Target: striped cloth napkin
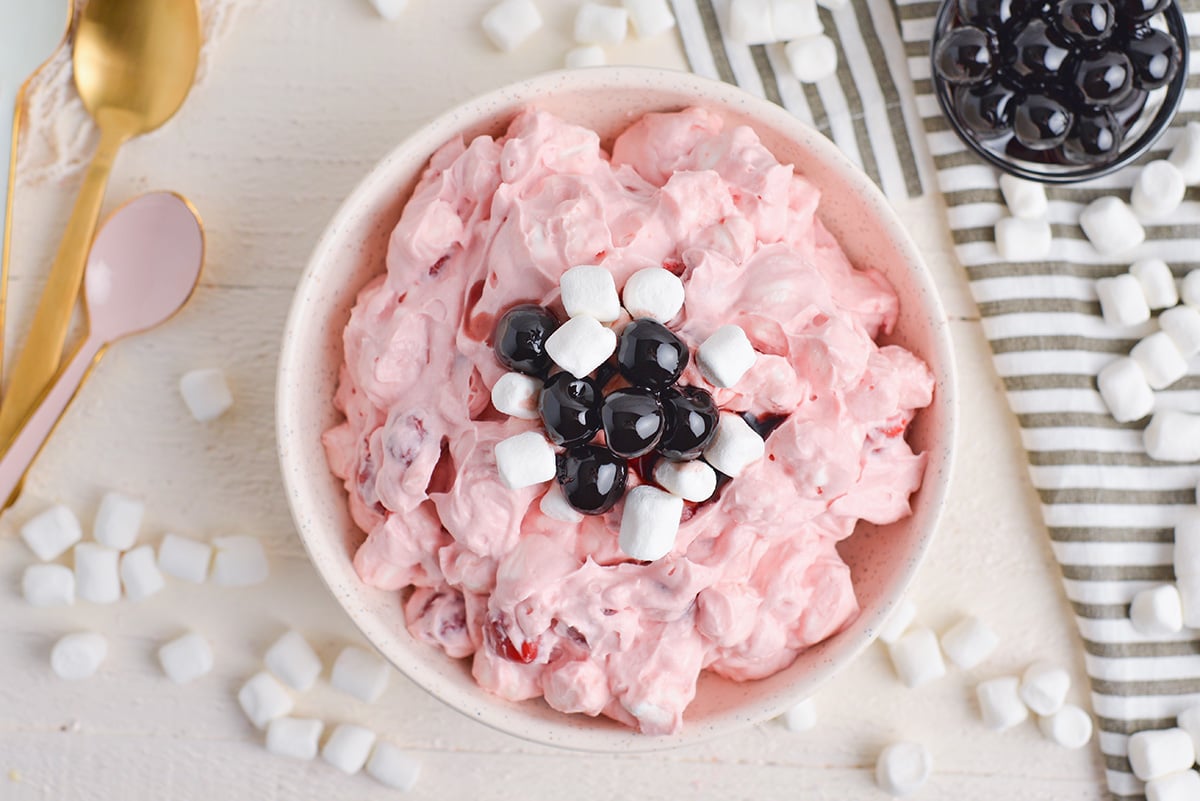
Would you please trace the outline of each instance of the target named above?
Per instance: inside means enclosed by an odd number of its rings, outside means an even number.
[[[1101,320],[1093,280],[1125,272],[1133,258],[1161,257],[1180,277],[1200,266],[1200,189],[1190,189],[1184,205],[1163,223],[1147,226],[1147,241],[1131,256],[1117,260],[1099,257],[1078,226],[1079,213],[1088,202],[1107,193],[1127,197],[1138,167],[1080,185],[1048,188],[1054,243],[1049,261],[1008,264],[997,257],[992,226],[1006,214],[996,172],[965,149],[942,117],[930,81],[930,39],[939,2],[923,0],[852,0],[851,8],[821,12],[826,31],[840,44],[839,74],[816,86],[801,87],[789,77],[780,45],[746,47],[723,38],[728,0],[674,0],[685,48],[694,71],[736,83],[756,94],[775,100],[828,134],[894,198],[913,196],[924,187],[939,187],[946,199],[949,225],[1029,457],[1030,473],[1081,634],[1110,792],[1115,799],[1143,799],[1143,785],[1129,772],[1127,736],[1142,729],[1171,727],[1177,712],[1200,701],[1200,638],[1192,631],[1169,637],[1146,637],[1131,629],[1127,604],[1138,590],[1173,580],[1173,525],[1184,510],[1194,507],[1200,466],[1159,463],[1146,456],[1140,435],[1145,423],[1117,424],[1109,415],[1094,385],[1099,369],[1158,327],[1153,320],[1140,330],[1114,330]],[[1192,36],[1192,75],[1175,125],[1139,163],[1166,156],[1185,122],[1200,118],[1200,37]],[[1189,376],[1156,396],[1158,407],[1200,412],[1200,363],[1194,362]],[[925,181],[913,168],[913,147],[923,138],[933,157],[936,175]],[[1200,0],[1181,0],[1190,30],[1200,32]]]

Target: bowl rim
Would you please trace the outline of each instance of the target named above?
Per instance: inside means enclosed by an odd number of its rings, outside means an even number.
[[[392,161],[421,146],[424,164],[440,144],[494,116],[494,105],[530,104],[546,92],[659,89],[696,96],[695,105],[713,104],[738,109],[800,143],[833,168],[848,187],[878,210],[878,223],[910,268],[933,334],[930,357],[939,359],[937,393],[943,398],[945,447],[937,477],[927,468],[922,486],[923,503],[930,506],[928,525],[917,537],[893,590],[870,613],[864,609],[852,625],[858,631],[842,631],[839,636],[855,636],[835,664],[829,659],[814,666],[806,683],[809,693],[859,656],[873,642],[892,609],[904,597],[927,554],[943,513],[953,471],[959,422],[956,363],[948,318],[932,275],[911,236],[879,188],[831,140],[778,105],[729,84],[681,71],[635,65],[551,71],[476,95],[415,128],[381,158],[353,188],[328,221],[296,285],[284,328],[277,373],[275,406],[277,455],[289,508],[300,540],[323,583],[370,645],[423,690],[455,710],[494,729],[536,743],[590,753],[652,752],[710,740],[776,717],[804,698],[799,689],[773,701],[760,701],[701,725],[694,722],[676,734],[654,737],[627,730],[567,730],[567,713],[554,723],[522,717],[519,730],[504,709],[505,700],[480,704],[480,693],[433,686],[440,679],[417,657],[401,660],[380,650],[374,635],[384,632],[366,611],[337,593],[328,566],[320,563],[310,543],[317,508],[292,475],[299,446],[292,436],[288,411],[290,390],[306,361],[295,332],[305,325],[305,289],[314,281],[333,250],[342,225],[385,178]]]

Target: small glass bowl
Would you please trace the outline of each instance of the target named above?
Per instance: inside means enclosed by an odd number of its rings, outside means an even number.
[[[943,114],[961,140],[982,159],[1003,171],[1024,179],[1051,184],[1065,184],[1079,182],[1111,173],[1133,161],[1149,149],[1171,124],[1182,99],[1188,76],[1189,42],[1187,26],[1177,0],[1173,0],[1161,14],[1166,30],[1177,43],[1181,52],[1180,67],[1174,79],[1167,85],[1150,92],[1135,122],[1126,133],[1124,141],[1115,159],[1105,163],[1077,165],[1023,159],[1005,151],[1011,136],[988,141],[980,141],[964,127],[955,113],[952,99],[953,85],[940,78],[933,62],[939,40],[955,25],[957,13],[955,0],[943,0],[936,21],[931,47],[931,79]]]

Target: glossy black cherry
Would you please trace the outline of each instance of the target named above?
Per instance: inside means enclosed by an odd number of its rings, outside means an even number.
[[[698,458],[715,435],[718,419],[718,411],[712,396],[706,391],[697,387],[679,387],[666,390],[661,396],[664,418],[664,430],[658,449],[663,456],[675,460],[689,460]]]
[[[1120,0],[1119,14],[1129,20],[1143,22],[1165,10],[1170,4],[1170,0]]]
[[[1105,38],[1113,32],[1116,22],[1116,10],[1111,0],[1059,0],[1054,6],[1053,21],[1057,29],[1071,39],[1085,45]]]
[[[1129,58],[1125,53],[1113,49],[1092,57],[1082,58],[1075,64],[1072,77],[1074,89],[1078,93],[1078,97],[1085,105],[1104,106],[1117,104],[1125,100],[1133,85],[1133,68]]]
[[[1005,48],[1007,66],[1028,86],[1034,86],[1053,81],[1071,53],[1065,38],[1054,30],[1041,18],[1032,20],[1016,33],[1010,48]]]
[[[688,348],[676,335],[660,323],[650,319],[637,319],[627,324],[621,334],[616,353],[617,366],[622,376],[633,385],[659,390],[666,388],[676,381],[689,362]]]
[[[539,410],[548,438],[556,444],[566,446],[586,442],[596,435],[601,428],[600,411],[601,392],[595,382],[588,378],[577,379],[569,373],[563,372],[550,377],[545,383],[539,398]]]
[[[953,97],[953,102],[961,124],[980,141],[993,140],[1011,133],[1015,109],[1018,103],[1017,96],[1014,90],[1000,83],[993,83],[981,86],[961,86],[956,88]]]
[[[984,28],[996,32],[1014,20],[1020,21],[1035,10],[1036,4],[1028,0],[955,0],[959,18],[964,23]]]
[[[1084,165],[1106,163],[1115,158],[1122,144],[1124,132],[1123,127],[1110,108],[1102,108],[1097,111],[1077,114],[1071,130],[1061,147],[1064,159],[1069,163]]]
[[[1016,109],[1013,122],[1014,139],[1029,150],[1040,151],[1049,150],[1058,146],[1066,139],[1073,123],[1073,115],[1059,102],[1044,95],[1029,95]]]
[[[626,485],[628,468],[625,460],[617,456],[604,447],[596,445],[578,445],[558,456],[556,478],[569,505],[583,514],[596,515],[609,511],[622,496]]]
[[[950,31],[938,42],[934,58],[934,62],[939,75],[945,80],[954,84],[977,84],[990,78],[994,74],[993,52],[994,44],[990,35],[983,29],[972,26],[963,26]]]
[[[1178,72],[1182,58],[1181,50],[1176,41],[1167,33],[1158,29],[1142,28],[1124,44],[1124,51],[1132,65],[1134,86],[1144,90],[1153,90],[1169,84]]]
[[[548,309],[532,304],[511,307],[497,322],[493,339],[493,349],[500,363],[510,370],[533,375],[544,375],[550,369],[551,359],[545,348],[545,340],[557,329],[559,322]]]
[[[637,458],[651,451],[659,444],[665,424],[662,405],[654,392],[639,386],[613,391],[604,398],[601,408],[601,420],[608,449],[617,455],[628,459]]]

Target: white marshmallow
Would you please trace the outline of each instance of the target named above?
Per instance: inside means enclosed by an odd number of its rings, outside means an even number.
[[[75,600],[75,574],[67,567],[56,564],[36,564],[25,568],[22,579],[22,591],[25,601],[32,606],[39,607],[72,606]]]
[[[1155,403],[1155,396],[1141,367],[1129,357],[1119,357],[1104,367],[1100,372],[1097,379],[1099,392],[1114,419],[1120,422],[1129,422],[1145,417],[1153,412]]]
[[[1169,266],[1160,259],[1144,259],[1136,262],[1129,268],[1129,273],[1139,281],[1149,307],[1153,309],[1166,309],[1174,306],[1180,301],[1174,276]]]
[[[21,527],[20,534],[25,543],[41,561],[50,561],[55,559],[82,539],[82,530],[78,519],[68,507],[61,505],[56,505],[44,511],[31,519]]]
[[[311,688],[320,674],[322,667],[319,657],[306,640],[296,631],[290,630],[280,637],[268,650],[264,656],[264,663],[268,669],[286,685],[296,690],[303,692]]]
[[[1053,235],[1048,221],[1043,218],[1035,219],[1025,219],[1014,217],[1005,217],[995,222],[994,235],[997,251],[1001,259],[1011,262],[1037,261],[1045,258],[1049,255],[1052,245]]]
[[[886,746],[878,757],[876,765],[876,782],[880,789],[892,796],[899,797],[909,795],[917,791],[927,781],[932,769],[932,762],[929,752],[923,745],[913,742],[901,742]]]
[[[897,641],[905,632],[915,619],[917,611],[915,604],[907,598],[903,598],[896,605],[880,629],[878,639],[882,642],[889,645]]]
[[[765,442],[740,416],[732,413],[720,413],[716,433],[704,452],[704,458],[713,468],[735,478],[747,467],[762,458],[765,453]]]
[[[483,30],[488,39],[501,51],[510,52],[523,43],[543,26],[543,21],[536,5],[530,0],[503,0],[484,15],[481,22]]]
[[[932,631],[926,628],[912,628],[888,646],[889,654],[897,675],[906,686],[914,688],[943,677],[947,671],[936,637]]]
[[[267,727],[266,744],[267,750],[274,754],[300,760],[313,760],[318,752],[318,742],[324,726],[320,720],[288,717],[281,717],[271,721]]]
[[[376,734],[369,729],[354,724],[340,724],[335,728],[320,752],[323,759],[347,775],[355,774],[364,767],[376,741]]]
[[[1200,629],[1200,576],[1178,576],[1175,583],[1180,595],[1184,625],[1189,628]]]
[[[1183,462],[1192,462],[1200,460],[1200,415],[1172,410],[1157,411],[1143,432],[1143,443],[1150,457],[1160,461]]]
[[[289,714],[294,706],[294,701],[284,686],[270,674],[264,671],[250,678],[240,689],[237,696],[238,702],[249,721],[259,729],[265,728],[270,721]]]
[[[1145,787],[1146,801],[1195,801],[1200,798],[1200,774],[1193,770],[1185,770],[1148,782]]]
[[[995,649],[999,642],[999,638],[992,629],[977,617],[969,616],[961,620],[942,635],[941,642],[942,651],[954,664],[965,670],[969,670],[981,664]]]
[[[1071,685],[1070,675],[1065,669],[1046,661],[1037,661],[1030,665],[1022,675],[1019,690],[1019,697],[1029,709],[1039,715],[1045,716],[1054,714],[1062,708]]]
[[[206,579],[212,555],[212,547],[208,544],[168,532],[159,545],[158,556],[158,567],[165,574],[195,583],[202,583]]]
[[[778,40],[774,32],[770,0],[732,0],[729,9],[729,39],[749,45],[772,43]]]
[[[564,66],[569,69],[603,66],[607,63],[607,57],[603,48],[598,45],[586,45],[573,48],[566,53],[564,60]]]
[[[622,4],[628,14],[634,30],[639,39],[646,39],[654,37],[666,32],[675,26],[675,19],[667,0],[622,0]]]
[[[158,652],[158,658],[164,673],[176,684],[184,684],[208,674],[213,669],[214,657],[211,646],[207,640],[196,632],[190,632],[163,645]]]
[[[1185,358],[1190,358],[1200,353],[1200,311],[1193,307],[1185,305],[1181,305],[1164,310],[1159,316],[1159,326],[1172,340]]]
[[[577,510],[568,503],[559,485],[555,481],[539,501],[539,508],[544,515],[553,519],[569,523],[577,523],[583,521],[584,515]]]
[[[606,268],[593,265],[579,265],[564,272],[560,279],[560,287],[561,299],[565,310],[569,317],[588,316],[605,323],[614,322],[620,315],[620,303],[612,275]]]
[[[387,688],[389,672],[388,664],[374,654],[353,646],[348,646],[343,649],[336,659],[331,671],[330,682],[333,687],[367,703],[375,703]]]
[[[1189,122],[1181,134],[1168,159],[1180,172],[1185,181],[1189,186],[1200,182],[1200,123]]]
[[[1041,183],[1025,180],[1006,173],[1000,176],[999,184],[1003,197],[1011,215],[1016,218],[1025,219],[1037,219],[1044,218],[1048,209],[1048,202],[1044,187]]]
[[[816,0],[771,0],[770,9],[772,29],[777,41],[791,41],[820,36],[825,30],[818,14]]]
[[[717,478],[714,470],[706,463],[699,460],[677,462],[663,459],[655,467],[654,478],[661,487],[687,501],[702,502],[711,497],[715,490]]]
[[[579,9],[576,15],[574,25],[574,37],[577,42],[585,44],[620,45],[625,39],[629,22],[629,15],[626,9],[603,5],[593,2],[585,2]]]
[[[119,572],[120,551],[92,543],[80,543],[73,550],[76,593],[80,600],[98,604],[114,603],[120,599],[121,591]]]
[[[58,677],[67,680],[78,680],[90,677],[94,674],[107,656],[108,646],[106,637],[94,632],[80,632],[67,635],[57,641],[51,650],[51,668]]]
[[[701,372],[709,382],[718,387],[733,387],[756,362],[757,356],[752,344],[740,326],[730,324],[721,326],[708,337],[697,349],[697,362]]]
[[[793,40],[786,45],[785,53],[791,73],[795,79],[803,83],[817,83],[835,74],[838,62],[837,46],[829,36],[821,34]]]
[[[1166,584],[1140,591],[1133,597],[1130,608],[1130,619],[1135,631],[1148,636],[1158,636],[1180,632],[1183,627],[1183,616],[1182,601],[1177,587],[1171,584]]]
[[[399,18],[407,6],[409,0],[369,0],[371,4],[380,16],[389,21],[394,21]]]
[[[215,553],[213,558],[211,579],[214,584],[222,586],[250,586],[262,583],[269,577],[269,564],[261,540],[255,537],[245,536],[233,536],[214,539]]]
[[[625,497],[619,537],[620,548],[630,558],[641,561],[654,561],[670,553],[674,545],[683,509],[683,499],[650,485],[641,485],[628,491]]]
[[[1080,218],[1080,226],[1097,251],[1103,255],[1115,255],[1126,252],[1140,245],[1145,239],[1145,232],[1131,209],[1119,198],[1112,196],[1104,196],[1090,203],[1082,212]]]
[[[1181,299],[1187,304],[1194,307],[1200,307],[1200,269],[1196,269],[1188,272],[1181,281],[1180,290]]]
[[[1157,331],[1144,338],[1135,345],[1130,352],[1130,356],[1142,369],[1152,389],[1164,389],[1177,381],[1186,375],[1188,366],[1185,358],[1169,335],[1162,331]]]
[[[209,422],[222,416],[233,404],[233,397],[224,374],[219,368],[207,368],[190,371],[181,377],[179,385],[180,392],[187,407],[194,418],[200,422]]]
[[[557,365],[577,378],[583,378],[600,366],[616,350],[617,334],[592,317],[582,316],[572,318],[560,326],[547,339],[545,345],[546,351]]]
[[[990,729],[998,731],[1009,729],[1025,721],[1029,713],[1018,692],[1019,682],[1017,677],[998,677],[981,683],[975,688],[984,725]]]
[[[1200,754],[1200,704],[1188,708],[1179,713],[1177,720],[1177,727],[1188,732],[1193,741],[1193,746],[1199,756]]]
[[[1068,704],[1052,715],[1039,718],[1039,726],[1044,736],[1061,746],[1072,750],[1081,748],[1091,740],[1094,725],[1089,714],[1078,706]]]
[[[502,413],[522,419],[536,419],[540,416],[538,407],[540,395],[543,386],[542,382],[530,376],[515,372],[509,372],[502,376],[492,388],[491,397],[493,406]]]
[[[783,715],[784,724],[789,731],[798,732],[809,731],[817,725],[817,714],[815,704],[812,699],[808,698],[789,708]]]
[[[499,476],[504,484],[511,489],[518,489],[552,480],[556,473],[556,455],[552,445],[541,432],[531,431],[506,438],[495,445],[495,457]]]
[[[1131,195],[1131,205],[1136,214],[1143,219],[1150,220],[1160,219],[1175,211],[1183,201],[1186,191],[1186,185],[1183,175],[1179,169],[1167,160],[1155,160],[1141,169],[1134,184]]]
[[[1177,520],[1174,529],[1174,571],[1176,578],[1200,577],[1200,509],[1189,509]]]
[[[1197,758],[1192,740],[1187,731],[1177,728],[1161,730],[1149,730],[1138,732],[1130,737],[1128,743],[1128,756],[1131,767],[1135,776],[1143,781],[1158,779],[1180,771],[1190,769]]]
[[[1146,322],[1150,317],[1150,309],[1144,292],[1139,281],[1129,273],[1123,273],[1114,277],[1098,279],[1095,283],[1095,288],[1105,322],[1112,326],[1128,327]]]
[[[143,545],[122,554],[119,567],[120,576],[126,597],[132,601],[138,601],[151,596],[160,591],[166,585],[163,576],[158,567],[152,545]]]
[[[627,281],[622,292],[622,299],[625,308],[633,318],[649,318],[662,323],[668,322],[678,314],[685,300],[685,289],[679,277],[662,267],[652,267],[636,271]]]
[[[405,792],[411,789],[417,782],[420,772],[420,764],[415,758],[384,741],[380,741],[376,745],[366,766],[366,771],[372,778],[389,787]]]
[[[108,492],[102,499],[93,523],[93,538],[101,544],[122,551],[130,549],[136,542],[143,517],[145,508],[142,502],[114,492]]]

